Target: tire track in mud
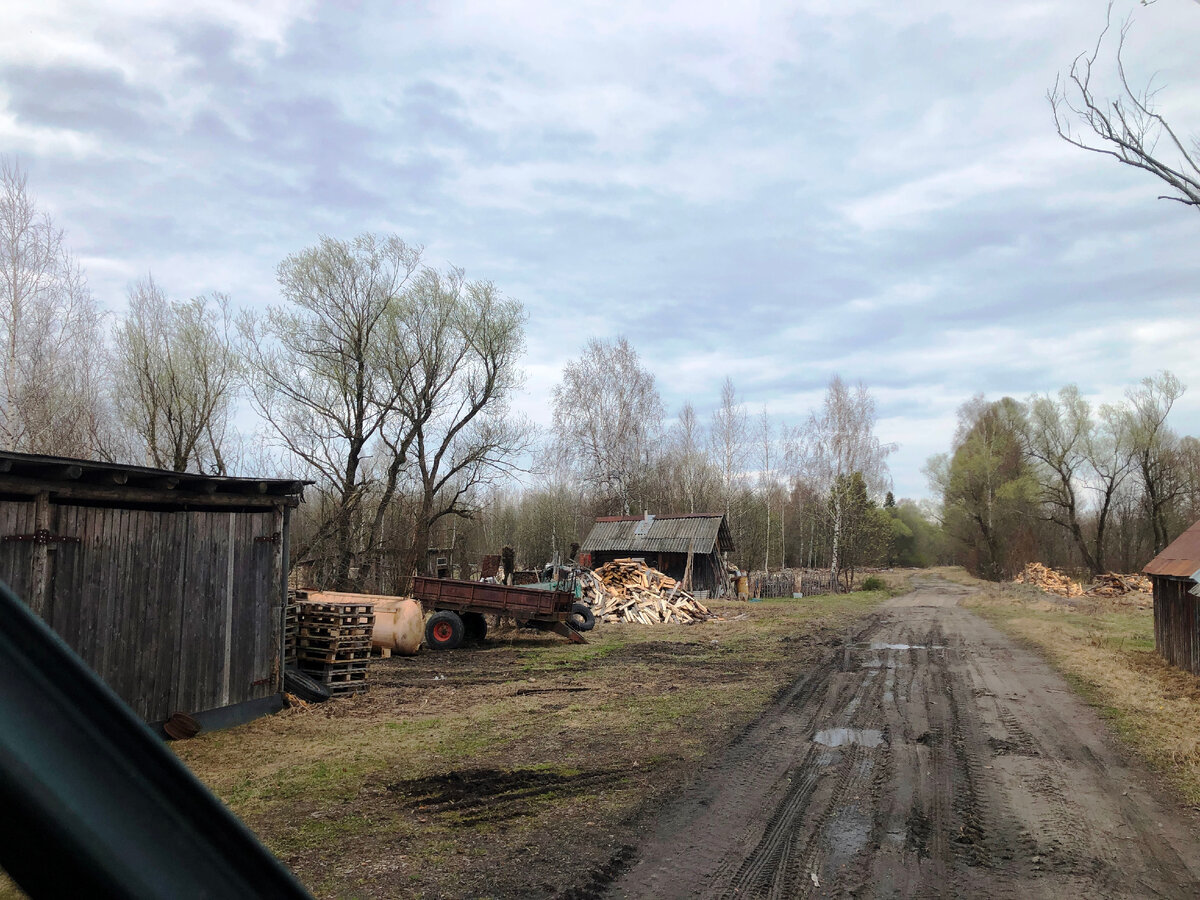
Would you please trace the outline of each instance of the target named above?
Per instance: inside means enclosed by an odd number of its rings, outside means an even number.
[[[1200,897],[1200,843],[1180,811],[1163,807],[1150,779],[1107,745],[1102,726],[1045,665],[956,604],[963,590],[932,583],[888,605],[779,697],[768,711],[699,774],[695,783],[659,818],[655,833],[638,848],[638,858],[608,886],[607,895],[623,897],[1060,897]],[[1113,784],[1137,784],[1115,794]]]

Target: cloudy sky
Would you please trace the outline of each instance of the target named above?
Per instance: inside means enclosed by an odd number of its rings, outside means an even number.
[[[1168,367],[1193,387],[1177,407],[1176,428],[1200,434],[1199,213],[1163,199],[1153,177],[1067,146],[1055,136],[1044,92],[1075,55],[1091,45],[1104,22],[1103,0],[910,0],[807,0],[791,3],[338,3],[263,2],[74,4],[42,1],[0,5],[0,152],[17,156],[39,201],[66,231],[100,301],[119,312],[129,283],[148,270],[177,298],[221,290],[245,307],[276,302],[276,263],[324,235],[390,230],[426,247],[426,262],[461,266],[524,302],[530,313],[525,408],[542,423],[560,370],[590,335],[629,337],[655,374],[670,409],[689,399],[707,413],[729,374],[752,411],[799,422],[834,373],[867,383],[879,402],[881,436],[902,445],[891,465],[899,496],[928,494],[920,469],[926,457],[949,447],[957,405],[974,393],[1022,396],[1076,381],[1088,396],[1113,400],[1140,377]],[[1125,65],[1138,84],[1157,72],[1162,111],[1183,132],[1200,131],[1200,9],[1194,0],[1117,1],[1114,18],[1134,12]]]

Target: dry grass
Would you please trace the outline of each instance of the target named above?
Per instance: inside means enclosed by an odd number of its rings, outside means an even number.
[[[1003,629],[1039,649],[1114,726],[1122,738],[1153,767],[1165,774],[1192,804],[1200,804],[1200,678],[1168,666],[1154,651],[1152,602],[1146,594],[1132,594],[1110,600],[1079,598],[1069,601],[1048,595],[1030,585],[989,585],[965,604]]]
[[[634,822],[686,781],[700,761],[758,715],[778,691],[843,639],[846,629],[887,597],[880,593],[714,605],[725,620],[690,626],[601,625],[583,647],[515,629],[495,635],[484,647],[375,662],[371,694],[284,713],[174,746],[182,759],[321,897],[361,897],[549,894],[571,883],[581,883],[635,839]]]

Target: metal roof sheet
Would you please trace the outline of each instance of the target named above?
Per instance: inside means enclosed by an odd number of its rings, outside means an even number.
[[[1200,521],[1198,521],[1171,543],[1142,569],[1144,574],[1191,578],[1200,568]]]
[[[584,553],[606,552],[651,553],[657,552],[710,554],[716,549],[728,551],[733,549],[732,538],[723,514],[680,514],[655,516],[647,528],[645,516],[599,517],[579,550]]]

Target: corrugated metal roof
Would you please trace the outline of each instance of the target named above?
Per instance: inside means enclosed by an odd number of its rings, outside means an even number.
[[[580,549],[584,553],[609,552],[627,552],[631,554],[660,552],[709,554],[716,548],[723,551],[733,550],[733,541],[723,514],[681,514],[656,516],[646,529],[643,516],[603,517],[598,519]],[[643,525],[644,535],[636,535],[639,525]]]
[[[1159,575],[1189,578],[1200,569],[1200,520],[1169,545],[1141,570],[1148,575]]]

